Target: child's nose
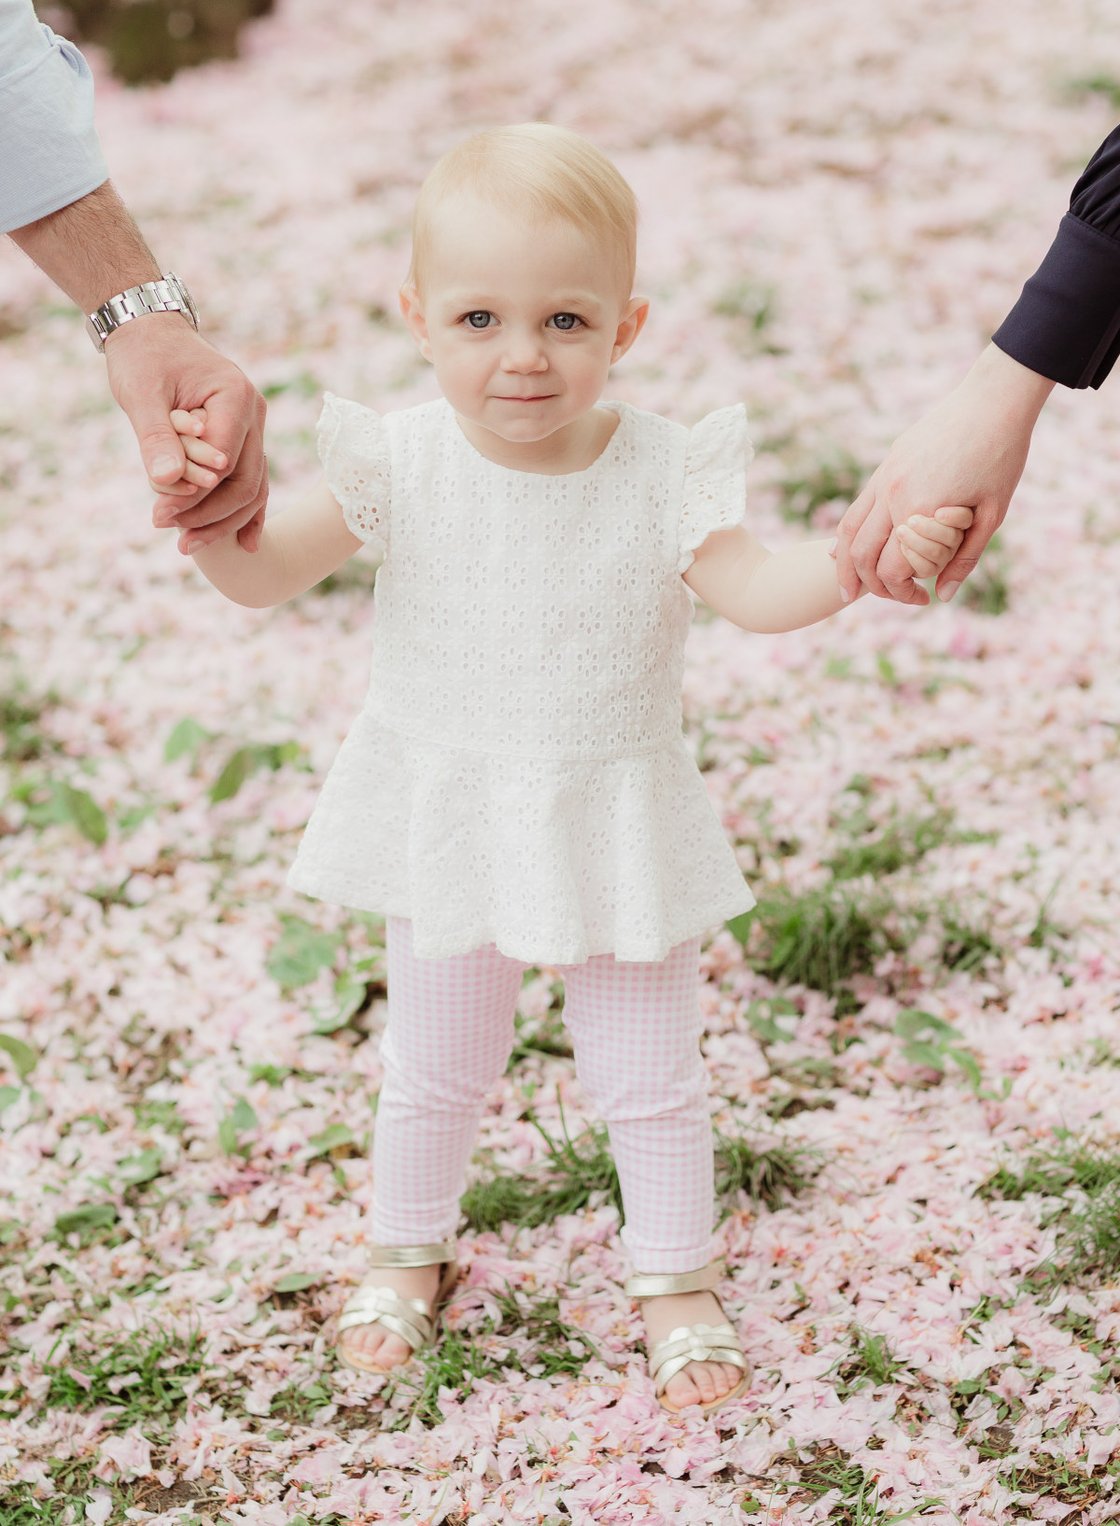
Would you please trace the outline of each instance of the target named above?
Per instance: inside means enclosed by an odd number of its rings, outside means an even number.
[[[511,334],[508,339],[503,355],[502,364],[504,370],[512,372],[535,372],[547,369],[548,363],[541,340],[534,334]]]

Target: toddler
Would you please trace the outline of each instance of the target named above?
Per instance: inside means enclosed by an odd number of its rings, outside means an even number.
[[[713,1155],[706,1071],[700,1050],[699,955],[701,934],[754,904],[682,734],[681,679],[694,595],[746,631],[799,629],[843,606],[828,542],[814,540],[771,555],[744,524],[747,421],[742,405],[720,408],[691,428],[601,396],[610,370],[640,335],[650,304],[634,292],[636,205],[628,184],[597,150],[574,133],[539,123],[477,133],[438,162],[420,190],[401,311],[443,394],[439,400],[385,414],[326,393],[317,436],[325,479],[309,500],[267,520],[256,554],[228,537],[194,550],[200,570],[226,596],[253,609],[274,605],[318,583],[367,542],[380,550],[369,694],[328,773],[287,880],[304,894],[385,915],[388,995],[373,1156],[370,1275],[348,1300],[338,1323],[340,1360],[365,1371],[389,1371],[433,1338],[439,1309],[455,1282],[458,1205],[482,1107],[512,1050],[516,997],[528,965],[559,968],[579,1081],[607,1124],[626,1212],[621,1237],[635,1271],[625,1290],[641,1301],[654,1388],[665,1408],[719,1407],[745,1390],[752,1369],[715,1293]],[[958,546],[972,513],[950,507],[895,532],[916,576],[935,576]],[[197,483],[218,463],[200,411],[174,415]]]

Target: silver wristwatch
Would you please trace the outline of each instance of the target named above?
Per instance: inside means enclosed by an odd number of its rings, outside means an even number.
[[[86,328],[96,349],[102,352],[106,337],[129,320],[152,313],[171,311],[180,311],[197,332],[199,325],[199,314],[190,293],[179,277],[172,272],[168,272],[158,280],[133,286],[110,298],[86,318]]]

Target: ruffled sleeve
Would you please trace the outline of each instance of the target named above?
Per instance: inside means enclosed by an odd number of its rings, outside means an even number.
[[[317,431],[318,451],[329,489],[342,508],[346,525],[356,536],[370,543],[383,555],[388,551],[391,492],[391,465],[389,444],[384,423],[375,411],[326,391]]]
[[[697,549],[711,532],[737,525],[744,518],[746,491],[746,468],[754,453],[748,435],[746,410],[741,403],[719,409],[703,418],[690,432],[685,461],[682,507],[679,524],[677,571],[683,574],[692,563]]]

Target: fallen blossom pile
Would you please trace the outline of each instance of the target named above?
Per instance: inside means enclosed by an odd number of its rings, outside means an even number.
[[[565,1048],[555,972],[530,970],[520,999],[518,1051],[483,1120],[460,1237],[461,1281],[438,1346],[396,1379],[367,1378],[334,1361],[334,1316],[361,1275],[385,995],[380,919],[300,897],[283,884],[301,829],[368,682],[374,565],[363,552],[317,590],[267,612],[227,603],[150,520],[134,442],[72,307],[11,245],[0,251],[0,1256],[0,1520],[26,1523],[530,1523],[1103,1522],[1120,1518],[1120,1399],[1110,1345],[1120,1327],[1115,1199],[1120,1105],[1120,885],[1120,384],[1053,395],[1000,541],[956,601],[915,611],[868,598],[824,626],[781,637],[750,636],[700,610],[689,643],[685,730],[761,909],[706,939],[702,966],[729,1310],[756,1370],[749,1392],[714,1416],[666,1414],[654,1401],[608,1186],[521,1223],[485,1207],[501,1180],[531,1197],[603,1148]],[[1045,251],[1079,169],[1114,122],[1120,18],[1089,0],[1023,0],[1020,5],[604,0],[598,2],[285,0],[243,34],[242,56],[136,90],[116,84],[95,49],[100,132],[115,179],[161,262],[190,282],[210,336],[267,394],[274,507],[294,502],[315,477],[314,427],[323,388],[386,410],[436,395],[395,310],[414,188],[437,154],[474,126],[547,118],[584,131],[613,156],[641,199],[640,288],[654,298],[648,329],[612,380],[612,395],[686,422],[741,398],[753,419],[752,524],[769,546],[829,530],[896,435],[963,374]]]

